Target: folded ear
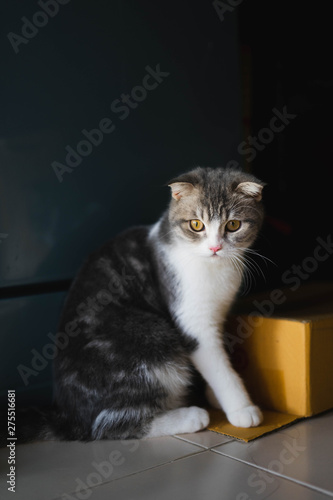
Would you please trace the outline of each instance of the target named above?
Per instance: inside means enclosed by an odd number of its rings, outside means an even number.
[[[179,201],[183,196],[187,196],[188,195],[193,191],[194,187],[192,183],[186,182],[180,182],[176,181],[169,184],[168,185],[172,191],[172,196],[175,200]]]
[[[255,200],[259,202],[262,198],[262,190],[264,186],[255,182],[251,182],[247,181],[248,182],[243,182],[239,184],[236,188],[236,192],[242,193],[243,194],[247,196],[253,197]]]

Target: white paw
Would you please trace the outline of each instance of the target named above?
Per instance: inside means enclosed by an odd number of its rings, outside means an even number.
[[[260,410],[257,406],[252,405],[241,409],[227,414],[227,418],[231,424],[237,427],[249,428],[250,427],[256,427],[262,422],[263,418],[262,412]]]
[[[184,428],[183,432],[190,433],[199,431],[206,428],[208,425],[210,420],[209,415],[207,411],[201,408],[194,406],[187,408],[180,409],[184,412],[182,416],[184,417],[183,424]]]

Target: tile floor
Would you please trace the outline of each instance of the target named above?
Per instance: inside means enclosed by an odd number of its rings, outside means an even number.
[[[209,431],[193,434],[138,441],[110,441],[83,443],[40,442],[16,447],[16,490],[15,495],[7,490],[6,477],[9,471],[7,448],[0,450],[0,499],[14,498],[18,500],[107,500],[204,500],[261,500],[267,498],[271,500],[317,500],[333,498],[333,410],[316,417],[301,421],[289,427],[249,443],[243,443]]]

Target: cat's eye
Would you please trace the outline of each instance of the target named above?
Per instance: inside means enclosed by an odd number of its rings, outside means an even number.
[[[226,226],[226,230],[230,232],[234,232],[238,230],[240,228],[241,224],[242,223],[238,220],[231,220],[227,222]]]
[[[199,232],[201,231],[205,228],[204,223],[197,219],[194,219],[189,221],[190,227],[193,230],[197,232]]]

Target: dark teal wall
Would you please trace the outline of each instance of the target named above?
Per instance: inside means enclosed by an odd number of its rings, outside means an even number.
[[[0,204],[0,282],[3,298],[0,303],[1,327],[1,388],[3,396],[8,388],[15,388],[32,401],[39,399],[43,386],[50,392],[51,362],[25,385],[16,367],[31,363],[31,350],[39,351],[48,343],[47,334],[56,331],[59,313],[66,290],[62,280],[70,280],[89,251],[128,226],[154,222],[165,208],[169,194],[163,183],[176,174],[197,165],[222,165],[233,158],[241,137],[240,79],[238,66],[237,11],[227,13],[222,23],[210,2],[86,1],[72,0],[62,5],[53,3],[53,17],[35,1],[8,1],[2,16],[2,79],[0,97],[2,116],[0,127],[0,167],[1,171]]]

